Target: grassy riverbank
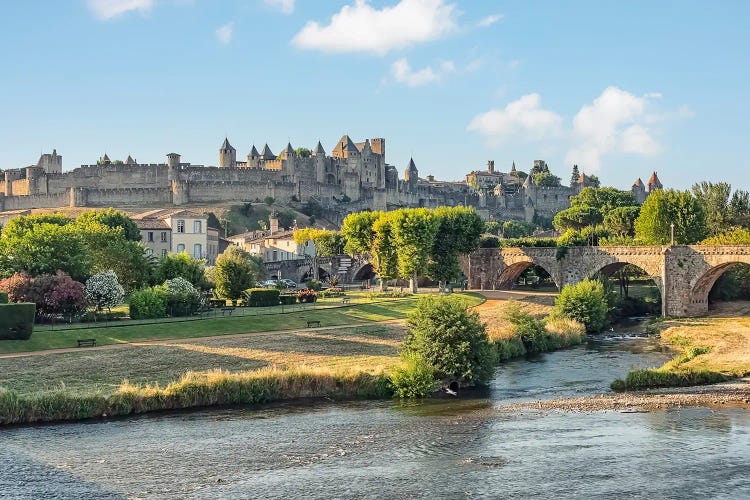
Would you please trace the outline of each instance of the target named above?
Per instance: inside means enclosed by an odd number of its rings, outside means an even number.
[[[750,316],[750,302],[738,301],[737,302],[721,303],[712,306],[709,317],[699,318],[666,320],[658,324],[662,330],[661,339],[679,352],[674,358],[661,367],[652,369],[636,370],[629,373],[625,379],[613,382],[612,388],[616,390],[630,390],[661,387],[676,387],[716,383],[738,377],[750,376]]]
[[[187,340],[143,341],[119,347],[80,350],[0,358],[0,424],[77,419],[222,404],[246,404],[296,398],[382,398],[391,394],[387,386],[387,374],[399,362],[398,347],[405,333],[403,325],[377,323],[373,320],[402,318],[414,304],[413,298],[405,300],[347,308],[346,324],[355,323],[351,319],[370,320],[366,325],[307,330],[299,318],[289,317],[283,331],[243,332],[245,318],[224,318],[223,324],[236,320],[233,332],[242,334],[227,337],[224,330],[217,336]],[[484,298],[477,295],[465,295],[470,305],[478,305]],[[321,312],[323,326],[330,324],[332,311]],[[184,331],[182,337],[201,337]],[[290,331],[296,323],[303,328]]]

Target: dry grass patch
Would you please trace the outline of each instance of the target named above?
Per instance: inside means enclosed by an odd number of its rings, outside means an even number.
[[[512,325],[507,316],[509,310],[516,308],[535,317],[540,320],[547,316],[552,310],[552,305],[547,304],[536,301],[496,300],[489,300],[476,308],[481,320],[487,324],[487,332],[491,340],[501,339],[505,340],[509,339],[515,335],[515,330]]]

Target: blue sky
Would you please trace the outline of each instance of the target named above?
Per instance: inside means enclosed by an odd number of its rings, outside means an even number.
[[[0,22],[0,169],[34,164],[40,152],[58,148],[66,170],[94,161],[106,151],[113,159],[132,155],[141,162],[162,162],[169,151],[181,153],[185,162],[214,165],[225,133],[242,158],[253,144],[269,143],[276,154],[287,142],[312,148],[319,138],[328,152],[344,132],[358,141],[368,137],[386,137],[388,162],[403,170],[412,155],[421,173],[454,180],[492,160],[505,171],[513,161],[526,171],[535,159],[543,159],[567,182],[573,162],[610,184],[625,188],[656,169],[664,185],[685,188],[700,180],[727,180],[736,187],[749,188],[750,146],[747,117],[750,113],[750,41],[745,24],[750,15],[750,1],[609,1],[329,0],[40,0],[33,2],[5,2]]]

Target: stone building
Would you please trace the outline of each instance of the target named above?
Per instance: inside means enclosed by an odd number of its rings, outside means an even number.
[[[169,253],[186,253],[192,257],[206,260],[209,265],[213,265],[219,253],[219,229],[208,227],[208,215],[185,210],[168,210],[160,209],[139,214],[132,217],[141,232],[142,240],[148,254],[163,258]]]

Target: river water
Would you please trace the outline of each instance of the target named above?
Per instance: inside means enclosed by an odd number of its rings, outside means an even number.
[[[667,357],[650,341],[607,340],[502,366],[486,394],[462,400],[439,400],[415,406],[390,401],[316,404],[311,406],[276,405],[258,409],[224,409],[137,417],[111,421],[0,429],[0,498],[550,498],[750,498],[750,412],[740,409],[693,408],[645,413],[600,412],[588,414],[553,412],[512,413],[498,407],[507,403],[606,391],[610,382],[633,368],[660,365]]]

